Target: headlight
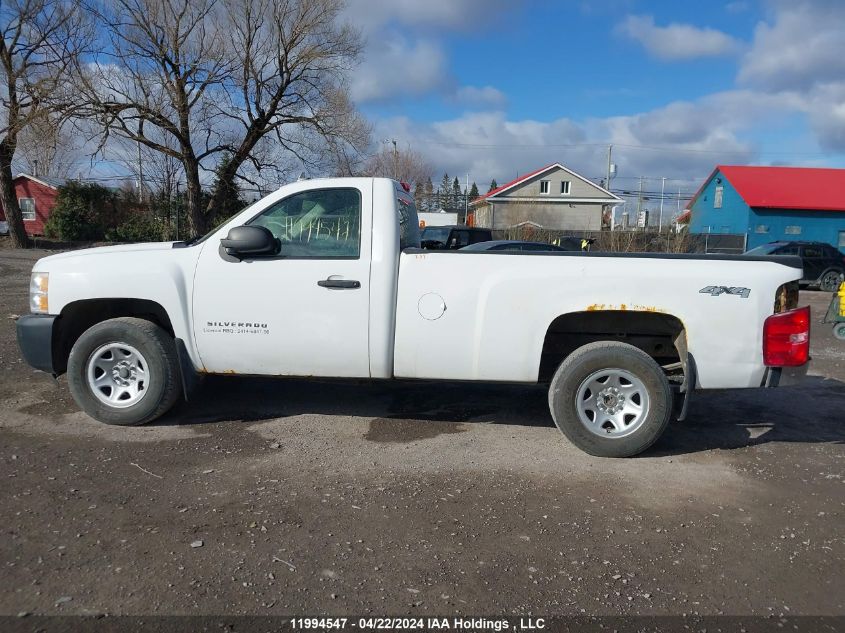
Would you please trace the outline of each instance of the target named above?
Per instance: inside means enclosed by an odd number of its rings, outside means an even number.
[[[32,313],[48,313],[48,287],[49,277],[48,273],[36,273],[31,274],[30,293],[30,309]]]

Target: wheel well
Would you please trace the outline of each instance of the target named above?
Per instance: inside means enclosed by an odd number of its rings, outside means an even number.
[[[579,347],[595,341],[619,341],[635,346],[651,356],[670,373],[684,375],[687,361],[686,334],[682,322],[674,316],[662,313],[619,310],[606,310],[569,313],[558,317],[552,322],[546,333],[541,358],[539,374],[540,381],[549,381],[562,360]]]
[[[58,374],[66,371],[68,357],[73,346],[80,336],[93,325],[109,319],[120,317],[136,317],[145,319],[157,324],[172,336],[174,335],[173,327],[166,311],[160,304],[150,300],[122,298],[118,299],[100,299],[82,300],[70,303],[63,309],[57,320],[52,343],[53,350],[54,368]]]

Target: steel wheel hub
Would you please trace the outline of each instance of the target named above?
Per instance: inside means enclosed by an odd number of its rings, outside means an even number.
[[[114,342],[103,345],[93,352],[87,361],[86,374],[88,386],[95,397],[103,403],[111,407],[124,408],[134,405],[147,393],[148,379],[148,366],[145,358],[137,349],[127,344]]]
[[[619,368],[608,368],[594,372],[584,379],[578,389],[576,396],[576,409],[580,421],[590,432],[603,437],[619,438],[632,434],[642,425],[649,413],[649,399],[648,392],[642,380],[629,371]]]

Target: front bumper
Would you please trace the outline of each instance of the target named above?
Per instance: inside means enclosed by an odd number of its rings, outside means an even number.
[[[807,375],[810,365],[810,360],[803,365],[795,367],[770,367],[766,369],[763,382],[763,387],[772,387],[791,386],[801,383]]]
[[[53,360],[53,337],[54,323],[57,317],[53,315],[30,314],[19,317],[16,322],[17,339],[23,358],[28,364],[36,369],[55,375]]]

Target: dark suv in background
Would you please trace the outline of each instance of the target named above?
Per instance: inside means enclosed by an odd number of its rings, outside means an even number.
[[[438,249],[457,250],[469,245],[492,240],[492,233],[490,229],[455,225],[429,226],[422,229],[421,234],[421,246],[425,249]]]
[[[780,241],[763,245],[747,251],[745,255],[795,255],[800,256],[803,262],[803,276],[800,284],[817,287],[823,291],[831,292],[837,289],[845,276],[845,254],[827,243],[819,242]]]

